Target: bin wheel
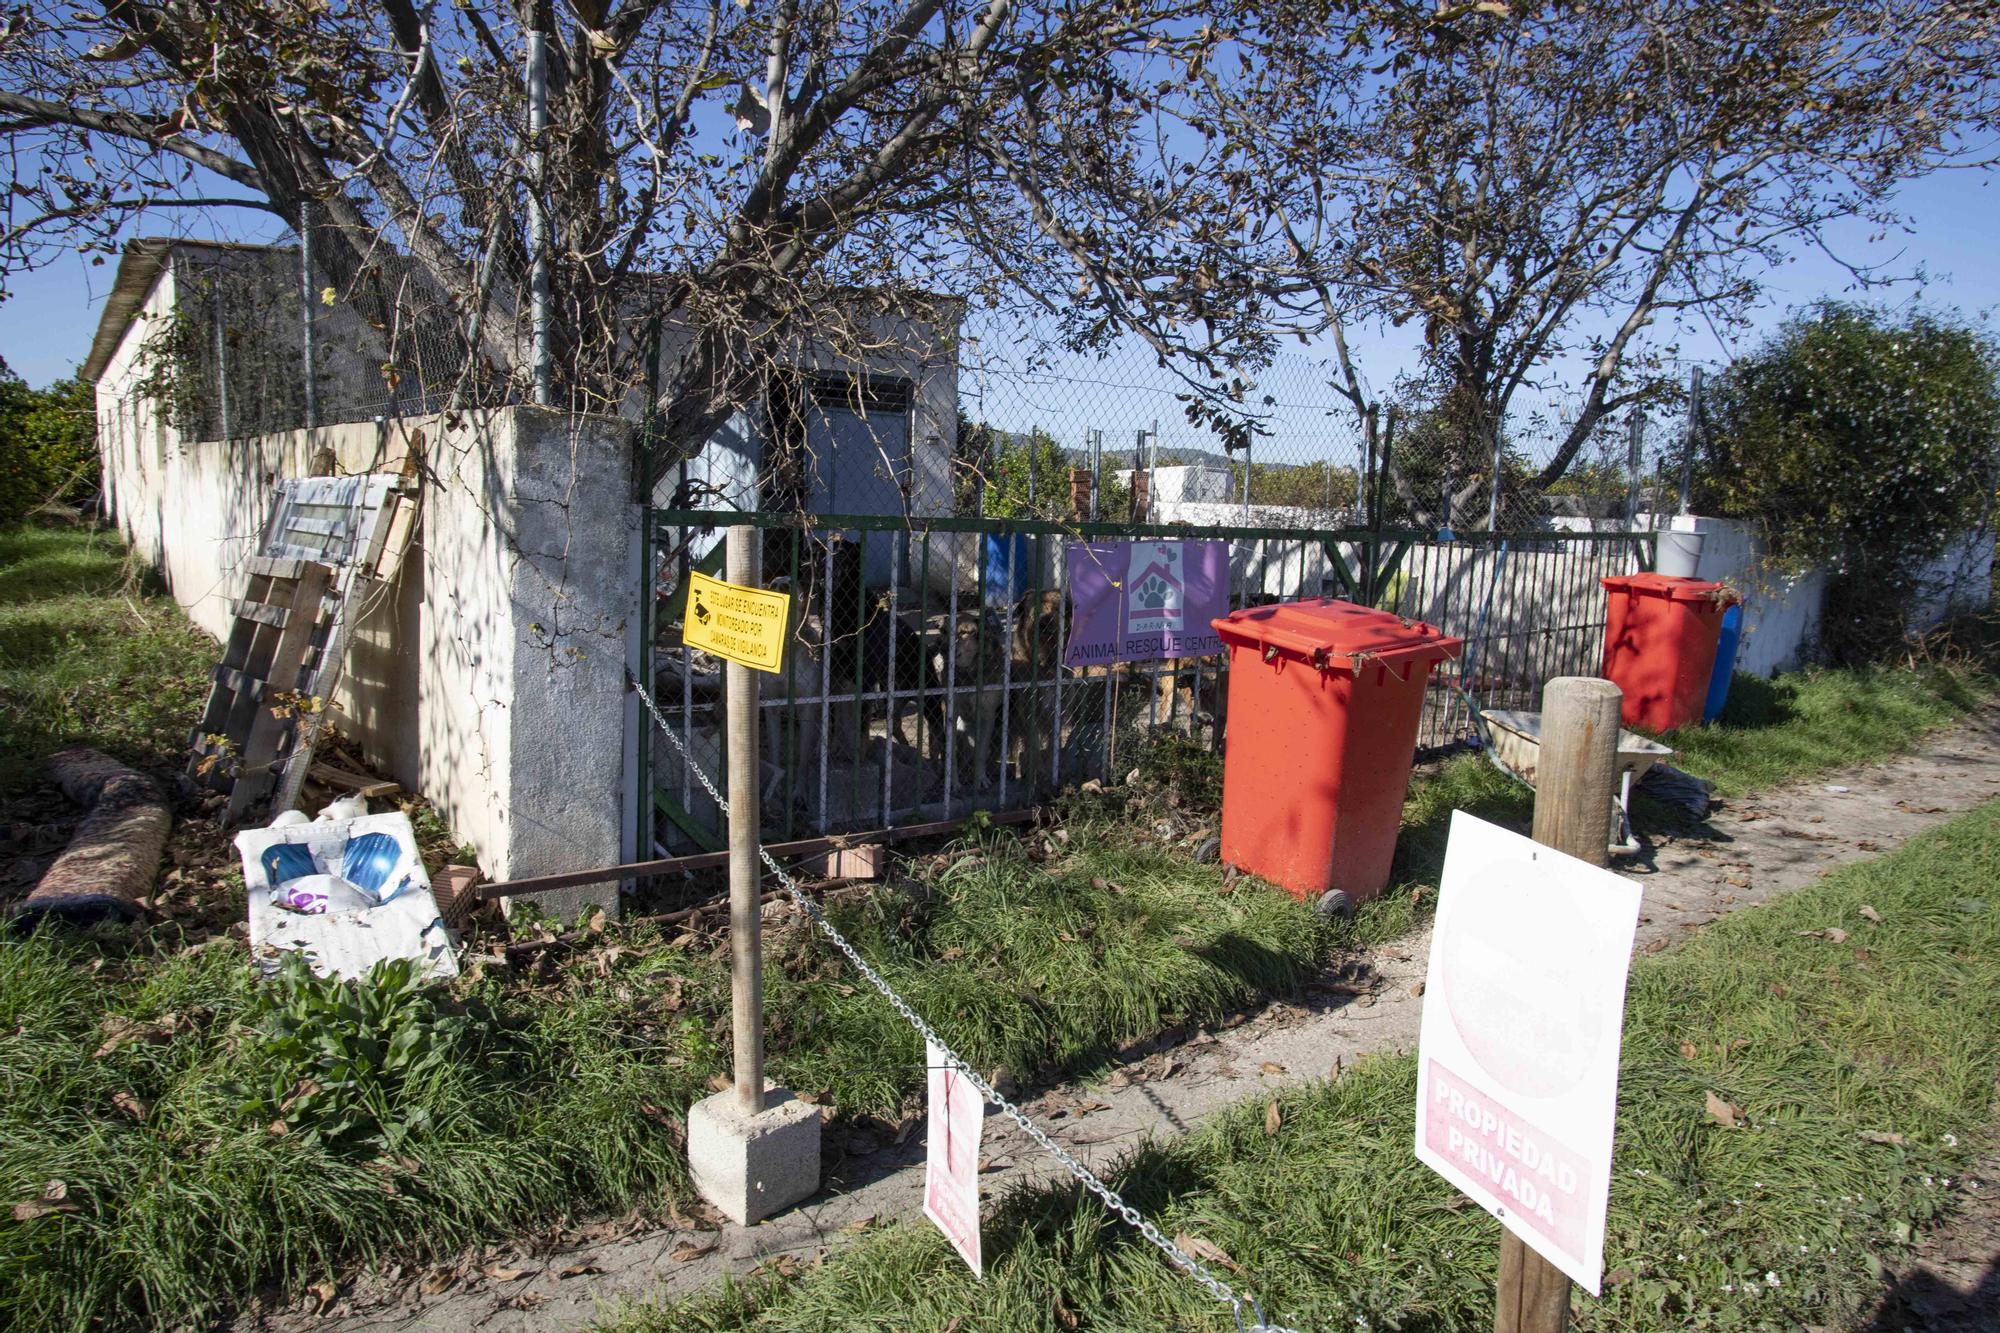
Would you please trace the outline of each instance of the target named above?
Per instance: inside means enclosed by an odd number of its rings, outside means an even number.
[[[1315,906],[1316,912],[1323,917],[1344,921],[1352,918],[1355,909],[1352,900],[1345,892],[1338,890],[1328,890],[1320,896]]]

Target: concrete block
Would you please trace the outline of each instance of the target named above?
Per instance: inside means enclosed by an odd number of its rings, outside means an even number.
[[[835,849],[803,862],[801,867],[810,877],[828,879],[880,880],[886,864],[886,848],[880,844],[868,844],[861,846]]]
[[[699,1194],[738,1224],[751,1225],[812,1196],[820,1187],[820,1109],[767,1082],[764,1110],[753,1115],[744,1111],[733,1088],[707,1097],[689,1109],[687,1146],[692,1180]]]

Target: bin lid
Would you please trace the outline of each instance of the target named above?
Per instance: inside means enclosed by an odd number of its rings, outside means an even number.
[[[1211,624],[1221,638],[1232,645],[1276,650],[1317,664],[1350,669],[1362,661],[1404,665],[1433,662],[1457,656],[1464,642],[1425,623],[1407,620],[1394,614],[1330,598],[1322,598],[1236,610]]]
[[[1741,600],[1735,590],[1719,582],[1647,572],[1603,577],[1600,581],[1603,587],[1612,591],[1623,591],[1633,595],[1658,596],[1674,601],[1697,602],[1711,602],[1725,606]]]

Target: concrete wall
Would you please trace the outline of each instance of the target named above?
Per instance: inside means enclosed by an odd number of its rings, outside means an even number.
[[[624,684],[639,622],[640,509],[631,498],[631,424],[519,407],[440,431],[428,448],[421,541],[424,588],[418,650],[419,784],[495,879],[614,864],[623,857],[631,824],[625,787],[627,700]],[[594,896],[587,890],[539,900],[573,906]]]
[[[280,477],[305,475],[315,455],[330,448],[337,473],[403,470],[419,477],[420,522],[394,582],[364,592],[335,711],[371,761],[432,802],[496,880],[617,863],[628,849],[624,669],[637,645],[640,511],[631,494],[632,424],[613,418],[579,418],[522,407],[455,421],[420,417],[388,428],[368,423],[240,441],[181,443],[142,414],[133,425],[99,435],[115,521],[199,625],[220,638]],[[550,909],[570,911],[589,901],[615,907],[613,891],[602,888],[540,898]],[[131,415],[127,401],[100,391],[100,425]]]
[[[1703,542],[1696,575],[1732,585],[1744,596],[1744,633],[1735,669],[1762,677],[1798,668],[1811,660],[1818,646],[1822,608],[1830,578],[1822,571],[1788,572],[1775,567],[1751,526],[1739,521],[1701,516],[1677,516],[1669,524],[1674,531],[1700,533]],[[1922,590],[1912,613],[1912,629],[1927,631],[1952,614],[1985,606],[1990,602],[1995,544],[1992,530],[1969,532],[1921,572]]]

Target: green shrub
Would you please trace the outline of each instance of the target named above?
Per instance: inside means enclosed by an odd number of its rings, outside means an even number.
[[[421,1128],[428,1113],[424,1087],[447,1072],[452,1062],[471,1053],[486,1034],[486,1024],[444,1011],[435,1001],[415,960],[399,958],[378,963],[360,983],[315,975],[298,952],[286,955],[272,984],[256,993],[248,1045],[263,1078],[244,1101],[244,1113],[254,1121],[282,1121],[310,1143],[370,1144],[392,1154],[400,1151],[413,1129]]]
[[[75,500],[95,489],[98,477],[93,386],[75,377],[57,382],[44,391],[31,389],[0,362],[0,528],[17,524],[46,502]]]
[[[1988,515],[1993,500],[2000,411],[1995,349],[1977,330],[1921,312],[1896,321],[1878,310],[1828,302],[1791,321],[1764,347],[1721,375],[1705,408],[1709,422],[1701,509],[1756,523],[1780,565],[1831,570],[1822,629],[1826,651],[1839,664],[1860,664],[1901,648],[1922,566]]]

